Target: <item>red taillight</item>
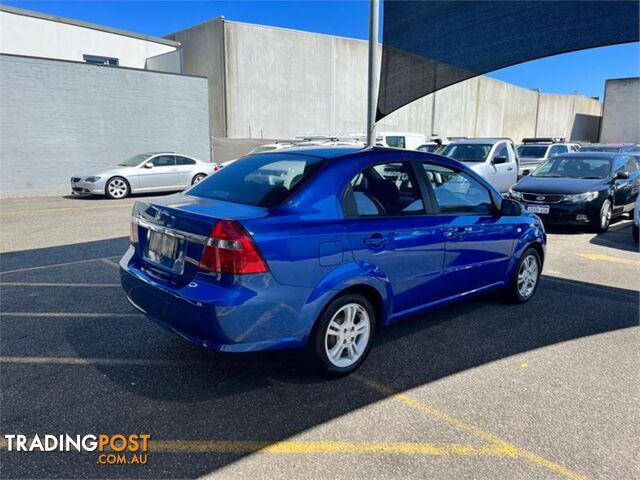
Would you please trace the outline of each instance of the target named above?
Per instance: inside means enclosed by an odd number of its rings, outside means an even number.
[[[214,164],[213,169],[213,171],[214,173],[218,171],[220,168],[218,164]]]
[[[206,244],[200,262],[200,267],[206,270],[223,273],[244,274],[264,273],[268,271],[267,265],[262,258],[253,240],[240,224],[234,221],[221,220],[216,223]]]

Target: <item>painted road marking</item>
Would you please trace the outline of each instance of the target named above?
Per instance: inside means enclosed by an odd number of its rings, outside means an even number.
[[[98,283],[94,284],[88,283],[89,284],[69,283],[43,283],[21,282],[0,282],[0,286],[12,286],[35,287],[60,287],[83,288],[100,288],[102,287],[107,288],[121,287],[121,284],[104,284]]]
[[[105,258],[101,259],[102,262],[115,267],[118,268],[119,268],[119,264],[108,258]]]
[[[640,266],[640,261],[609,256],[607,255],[598,254],[578,253],[577,255],[586,259],[594,261],[601,261],[620,264],[636,266]]]
[[[198,365],[208,365],[204,362],[193,362],[173,360],[157,359],[116,358],[89,358],[67,357],[48,357],[0,356],[0,364],[46,364],[69,365],[79,366],[102,365],[137,366],[162,367],[182,367]]]
[[[133,204],[120,204],[118,205],[97,205],[93,206],[73,207],[55,207],[43,209],[27,209],[10,211],[6,211],[0,212],[0,215],[6,216],[10,215],[14,215],[34,213],[38,213],[58,211],[82,211],[96,209],[103,209],[107,208],[111,209],[116,208],[132,208]]]
[[[502,439],[479,428],[448,415],[408,395],[400,393],[389,387],[377,382],[367,379],[356,374],[352,374],[351,378],[388,398],[401,402],[408,407],[449,424],[458,429],[473,435],[488,442],[492,445],[504,452],[509,452],[510,456],[518,457],[526,460],[534,464],[545,468],[571,480],[585,480],[586,477],[565,467],[538,455],[516,446]]]
[[[48,265],[36,266],[4,271],[0,271],[0,275],[5,274],[16,273],[36,270],[50,268],[68,266],[74,265],[94,262],[116,258],[120,257],[102,257],[93,259],[81,260],[69,262]]]
[[[503,450],[498,446],[481,446],[461,444],[446,444],[390,442],[365,442],[361,443],[338,441],[282,441],[270,442],[248,441],[155,441],[151,440],[148,448],[153,452],[178,453],[250,453],[254,452],[278,454],[320,454],[333,453],[366,454],[376,453],[387,454],[422,455],[501,456],[512,456],[510,451]]]
[[[201,440],[149,440],[149,451],[155,453],[186,454],[196,454],[200,453],[215,454],[261,453],[280,454],[392,454],[438,456],[486,456],[513,457],[510,451],[503,451],[497,446],[483,446],[449,443],[436,444],[428,443],[378,442],[365,442],[361,443],[338,441],[291,441],[287,440],[270,442],[265,441]],[[8,440],[2,438],[0,442],[0,450],[6,450],[8,446]]]
[[[89,312],[85,313],[81,312],[0,312],[0,317],[32,317],[69,318],[108,318],[115,317],[134,318],[138,318],[142,315],[138,313],[93,313]]]

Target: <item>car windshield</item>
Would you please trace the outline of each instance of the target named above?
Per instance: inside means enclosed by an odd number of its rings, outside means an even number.
[[[518,156],[522,157],[533,158],[544,158],[548,149],[548,145],[521,145],[517,147]]]
[[[439,154],[452,158],[461,162],[484,162],[486,159],[493,145],[491,144],[450,144],[440,149]]]
[[[573,157],[553,157],[540,165],[531,175],[532,177],[562,178],[601,179],[606,178],[609,174],[611,166],[611,160],[607,158]]]
[[[153,155],[147,154],[139,154],[117,164],[118,166],[122,166],[129,167],[137,166],[151,157]]]
[[[430,153],[434,152],[438,149],[438,145],[436,144],[424,144],[420,146],[416,149],[419,151]]]
[[[264,207],[273,207],[282,203],[309,178],[326,163],[326,159],[302,155],[278,154],[260,154],[243,158],[241,162],[235,162],[199,183],[187,191],[188,195]]]

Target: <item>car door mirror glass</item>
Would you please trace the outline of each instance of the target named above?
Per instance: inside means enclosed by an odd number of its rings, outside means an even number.
[[[503,199],[501,204],[500,211],[501,216],[520,216],[522,213],[522,205],[515,200],[507,199]]]
[[[494,165],[507,163],[507,161],[508,161],[506,156],[495,156],[492,162]]]

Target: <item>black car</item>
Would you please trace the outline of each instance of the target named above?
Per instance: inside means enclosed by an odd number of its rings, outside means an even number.
[[[601,233],[607,231],[612,218],[633,210],[635,200],[640,189],[640,170],[635,156],[616,153],[576,152],[554,156],[543,163],[531,174],[524,177],[510,189],[510,197],[524,204],[529,212],[538,214],[545,224],[566,224],[589,225],[596,231]]]

